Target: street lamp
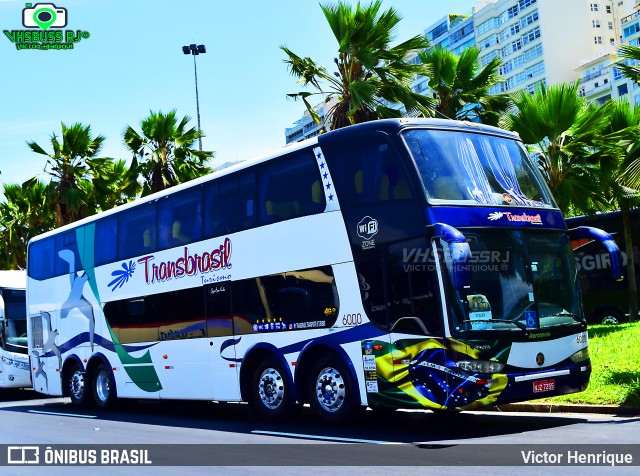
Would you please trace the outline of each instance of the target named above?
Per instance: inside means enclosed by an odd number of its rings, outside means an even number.
[[[196,97],[197,115],[197,119],[198,131],[201,131],[200,124],[200,113],[199,108],[198,87],[197,78],[196,57],[197,55],[206,53],[205,45],[191,44],[187,46],[182,46],[182,50],[185,55],[193,54],[194,65],[195,83]],[[199,150],[202,151],[202,141],[200,136],[199,141]]]

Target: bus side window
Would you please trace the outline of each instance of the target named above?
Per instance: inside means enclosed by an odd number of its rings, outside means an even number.
[[[320,175],[316,159],[310,149],[306,149],[264,166],[260,175],[260,187],[261,221],[266,224],[322,212],[325,208],[325,199],[321,189]]]
[[[209,184],[205,188],[204,202],[205,206],[204,217],[204,234],[206,238],[225,235],[254,227],[256,223],[254,211],[255,189],[255,173],[251,171],[244,171],[237,174],[221,178]]]
[[[232,283],[221,283],[210,286],[213,297],[208,297],[209,301],[224,299],[222,294],[232,288],[232,309],[234,330],[235,334],[247,334],[257,332],[266,332],[329,327],[334,325],[339,315],[339,299],[332,268],[328,265],[316,268],[289,272],[236,281]],[[222,316],[213,314],[208,310],[209,321],[216,317],[220,321]],[[212,327],[211,321],[209,325],[209,333]]]
[[[32,244],[29,248],[28,252],[29,256],[28,264],[29,270],[29,276],[38,280],[48,279],[54,276],[55,240],[53,237],[47,239],[41,240]]]
[[[300,323],[304,326],[311,321],[319,327],[330,327],[334,325],[339,313],[339,300],[332,269],[329,265],[317,268],[290,272],[264,277],[260,279],[265,289],[273,320],[291,328],[296,328]]]
[[[145,205],[126,212],[120,215],[118,221],[118,259],[126,259],[156,251],[156,209],[154,204],[145,204]]]
[[[75,230],[56,236],[55,271],[55,275],[59,275],[73,273],[81,269],[82,264],[80,260],[78,246],[76,238],[76,232]]]
[[[209,337],[216,337],[233,335],[233,319],[231,307],[232,282],[228,281],[224,281],[204,286],[205,298],[206,320],[206,335]]]
[[[95,266],[115,261],[117,258],[116,254],[117,244],[117,218],[107,218],[96,223],[95,234],[95,244],[94,248],[95,256]]]
[[[160,249],[168,248],[181,245],[200,240],[202,235],[201,216],[201,208],[200,189],[191,192],[183,193],[173,196],[169,196],[158,204],[158,228],[159,232],[158,241],[158,245]]]
[[[340,141],[323,146],[342,203],[348,207],[383,202],[411,199],[413,195],[405,169],[394,149],[381,137],[358,139],[344,143]]]
[[[254,332],[254,325],[267,325],[271,323],[272,316],[269,307],[263,285],[260,278],[251,278],[232,283],[232,323],[235,334],[249,334]]]
[[[426,330],[427,335],[439,336],[441,333],[440,314],[434,266],[434,261],[430,259],[431,251],[425,240],[420,240],[407,241],[392,245],[387,250],[386,259],[389,276],[387,281],[389,302],[388,312],[390,328],[395,332],[401,332],[424,335]],[[419,251],[414,256],[421,257],[413,262],[404,262],[407,249]]]

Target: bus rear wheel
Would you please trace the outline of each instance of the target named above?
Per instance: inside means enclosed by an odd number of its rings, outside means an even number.
[[[315,415],[323,420],[336,424],[344,423],[354,416],[358,405],[357,395],[346,365],[338,356],[329,355],[319,359],[313,366],[309,383],[308,394],[311,408]]]
[[[272,357],[266,359],[256,366],[251,382],[250,404],[254,416],[261,420],[278,421],[286,419],[290,417],[295,409],[296,405],[292,395],[292,384],[288,378],[280,362],[276,359]]]
[[[114,380],[111,373],[105,363],[101,362],[97,366],[94,373],[92,389],[93,393],[93,397],[96,407],[103,409],[107,409],[112,407],[116,400],[116,388]]]
[[[85,384],[85,373],[78,364],[74,364],[67,372],[66,384],[68,393],[72,403],[76,406],[82,407],[87,405],[88,401],[87,388]]]
[[[598,324],[613,324],[613,325],[625,322],[626,320],[625,315],[621,312],[615,309],[602,309],[594,313],[593,323]]]

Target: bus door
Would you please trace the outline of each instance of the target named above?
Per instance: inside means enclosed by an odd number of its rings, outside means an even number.
[[[444,361],[441,333],[441,318],[433,264],[429,262],[430,252],[425,233],[425,218],[421,200],[422,194],[399,147],[395,147],[393,138],[381,132],[372,135],[356,136],[330,142],[320,142],[332,175],[350,240],[365,313],[379,337],[361,340],[367,399],[372,406],[400,406],[433,407],[443,400],[438,383],[430,380],[433,366],[443,367]]]
[[[27,354],[27,337],[25,311],[25,290],[4,289],[0,295],[0,387],[26,387],[31,385],[29,362]]]
[[[403,405],[438,409],[446,405],[447,397],[446,353],[442,333],[442,321],[440,300],[438,296],[437,277],[429,244],[423,237],[395,243],[387,247],[384,254],[385,277],[387,300],[387,314],[390,344],[389,356],[385,364],[388,369],[391,363],[393,370],[391,378],[380,377],[390,382],[389,396],[402,401]]]
[[[240,394],[238,372],[239,362],[236,355],[237,333],[234,327],[234,320],[232,306],[232,285],[231,280],[205,285],[205,290],[207,339],[209,343],[211,375],[207,378],[212,378],[213,388],[213,399],[218,400],[239,400]]]

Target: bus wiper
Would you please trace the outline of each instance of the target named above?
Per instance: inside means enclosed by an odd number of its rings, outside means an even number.
[[[484,320],[474,319],[472,320],[465,320],[462,322],[467,323],[467,322],[472,323],[507,323],[516,325],[518,327],[524,331],[527,331],[526,325],[519,321],[508,320],[506,319],[488,319]]]
[[[554,314],[550,314],[541,316],[542,318],[547,317],[551,317],[564,316],[573,318],[576,322],[583,324],[585,324],[586,323],[584,319],[577,315],[573,313],[566,311],[565,311],[558,313]]]

